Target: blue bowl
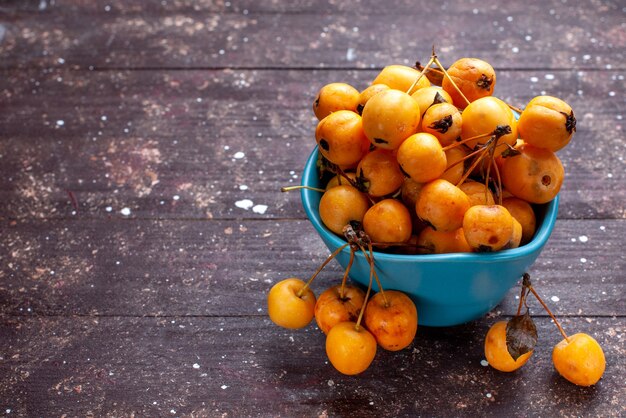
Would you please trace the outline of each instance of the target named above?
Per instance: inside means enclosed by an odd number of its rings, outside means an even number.
[[[383,288],[403,291],[410,296],[417,306],[419,325],[441,327],[457,325],[479,318],[498,305],[507,293],[536,260],[553,230],[557,216],[559,196],[547,204],[536,206],[537,230],[531,242],[518,248],[491,253],[467,253],[420,255],[403,255],[374,252],[375,263]],[[336,235],[324,226],[319,215],[320,192],[302,189],[301,198],[307,216],[329,250],[334,251],[347,241]],[[362,253],[357,253],[350,271],[350,277],[359,284],[367,286],[369,282],[369,266]],[[302,185],[320,187],[319,173],[316,165],[318,152],[316,147],[308,159],[302,177]],[[350,251],[347,247],[335,257],[343,268],[347,267]],[[374,291],[379,289],[374,284]]]

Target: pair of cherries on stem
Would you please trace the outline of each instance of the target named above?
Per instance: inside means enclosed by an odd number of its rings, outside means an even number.
[[[529,293],[533,294],[552,319],[563,337],[562,341],[555,345],[552,352],[552,360],[555,368],[559,374],[569,381],[579,386],[590,386],[596,384],[603,375],[606,364],[605,358],[602,348],[594,338],[585,333],[577,333],[568,337],[556,318],[536,291],[531,283],[529,273],[524,273],[520,301],[516,316],[508,321],[500,321],[494,324],[487,333],[484,347],[486,359],[491,366],[500,371],[509,372],[515,371],[524,365],[530,358],[537,340],[537,331],[526,304],[526,299]],[[525,314],[520,314],[523,304],[527,308]]]
[[[268,312],[271,320],[279,326],[292,329],[306,327],[315,316],[319,328],[326,334],[326,353],[332,365],[343,374],[350,375],[359,374],[367,369],[375,357],[378,345],[389,351],[397,351],[407,347],[414,339],[417,329],[417,310],[412,300],[405,294],[399,291],[383,289],[375,268],[372,242],[362,229],[346,225],[344,235],[348,242],[331,254],[306,283],[296,278],[289,278],[281,281],[274,285],[268,295]],[[348,246],[350,247],[350,260],[340,285],[334,286],[323,292],[317,300],[310,286],[311,282],[330,261]],[[356,252],[362,252],[370,267],[369,285],[366,292],[357,287],[346,283]],[[370,298],[374,278],[380,291]]]

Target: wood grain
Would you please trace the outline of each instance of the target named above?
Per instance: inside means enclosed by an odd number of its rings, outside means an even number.
[[[5,137],[0,143],[0,162],[8,175],[0,177],[0,218],[107,218],[128,207],[133,217],[215,219],[304,217],[296,196],[277,193],[283,185],[297,184],[306,158],[313,148],[316,121],[310,108],[318,89],[329,82],[343,81],[364,89],[376,75],[375,71],[218,70],[206,71],[84,71],[10,71],[0,82],[0,95],[10,112],[0,112]],[[543,93],[561,97],[574,107],[578,120],[577,131],[570,145],[558,153],[566,169],[559,216],[563,218],[625,218],[626,190],[623,124],[621,108],[623,101],[623,74],[613,71],[583,72],[501,71],[499,75],[496,95],[518,106]],[[241,209],[235,204],[245,199],[268,207],[264,214]]]
[[[626,45],[623,2],[593,0],[584,4],[557,0],[502,3],[495,0],[456,2],[297,0],[293,1],[133,0],[0,0],[0,327],[0,414],[8,416],[366,416],[626,416],[625,363],[625,225],[624,53]],[[359,377],[342,377],[326,360],[323,335],[314,324],[300,331],[282,330],[268,321],[265,296],[270,285],[287,276],[308,277],[329,253],[302,212],[298,194],[280,194],[279,186],[298,184],[305,159],[311,153],[316,122],[310,107],[320,86],[338,80],[364,89],[384,65],[427,60],[433,45],[446,66],[464,55],[487,59],[497,70],[496,96],[521,107],[537,94],[556,95],[571,104],[579,121],[573,142],[558,154],[567,170],[556,228],[530,272],[535,286],[570,334],[582,331],[594,336],[606,351],[607,369],[601,382],[592,388],[578,388],[563,380],[552,368],[551,350],[561,337],[536,300],[528,303],[539,330],[539,343],[529,364],[514,374],[497,373],[483,362],[483,338],[490,325],[516,313],[519,288],[515,286],[498,306],[477,321],[451,328],[420,328],[411,348],[397,353],[379,351],[371,368]],[[332,262],[312,286],[318,294],[341,278],[341,267]]]
[[[0,250],[6,262],[0,269],[0,313],[11,315],[48,315],[201,316],[266,315],[266,293],[274,283],[291,276],[308,278],[326,258],[329,253],[308,222],[291,220],[219,221],[121,220],[111,219],[102,221],[84,220],[62,221],[23,221],[4,229]],[[626,223],[622,220],[580,221],[576,220],[559,220],[546,247],[530,272],[538,290],[558,314],[601,316],[624,315],[626,257],[622,250],[622,238],[626,233]],[[326,288],[337,283],[344,274],[338,264],[332,262],[314,283],[313,289],[319,294]],[[510,316],[517,311],[519,288],[514,288],[496,310]],[[545,314],[537,303],[531,300],[532,313],[540,315]]]
[[[591,388],[576,388],[553,371],[550,348],[562,338],[547,318],[537,319],[539,343],[530,361],[516,373],[502,373],[482,365],[484,335],[491,324],[501,318],[495,317],[466,326],[442,329],[420,328],[414,342],[408,349],[398,352],[379,350],[371,367],[362,375],[355,377],[341,376],[326,360],[323,334],[313,326],[294,331],[281,330],[262,317],[131,318],[115,316],[103,318],[51,317],[6,317],[0,324],[0,407],[18,416],[82,415],[149,416],[295,416],[344,416],[387,417],[429,415],[436,410],[438,416],[476,415],[619,416],[625,414],[623,378],[618,371],[626,367],[625,318],[564,319],[564,328],[592,334],[604,348],[608,370],[599,384]]]
[[[503,8],[498,1],[443,3],[435,6],[431,3],[402,1],[392,7],[384,3],[369,1],[353,6],[334,1],[262,2],[211,2],[171,1],[150,5],[137,1],[112,4],[107,1],[43,1],[22,5],[14,1],[5,6],[0,52],[3,57],[0,68],[65,66],[83,68],[267,68],[316,68],[321,67],[362,68],[381,67],[390,63],[413,64],[415,60],[428,60],[432,45],[436,45],[446,65],[463,56],[475,56],[486,59],[498,68],[602,69],[606,68],[623,69],[625,44],[621,5],[620,1],[605,1],[582,8],[556,0],[538,3],[512,3]]]

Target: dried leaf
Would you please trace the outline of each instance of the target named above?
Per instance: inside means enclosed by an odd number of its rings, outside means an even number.
[[[338,166],[328,160],[320,153],[318,153],[317,165],[319,173],[319,178],[322,179],[326,173],[337,174],[339,170]]]
[[[428,78],[431,83],[437,86],[441,86],[444,76],[442,71],[436,68],[431,67],[426,71],[424,75]],[[421,72],[424,68],[420,63],[420,62],[416,62],[415,68]]]
[[[522,154],[521,153],[521,152],[508,144],[507,143],[507,147],[501,154],[501,155],[503,158],[507,158]]]
[[[432,102],[431,106],[437,104],[443,103],[447,103],[446,99],[438,92],[437,92],[434,97],[433,104]]]
[[[515,316],[507,323],[506,332],[506,338],[507,350],[514,360],[516,360],[522,355],[533,350],[537,342],[538,336],[536,327],[530,315],[528,309],[524,315]]]

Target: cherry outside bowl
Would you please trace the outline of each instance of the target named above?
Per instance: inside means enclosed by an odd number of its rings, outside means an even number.
[[[419,255],[403,255],[374,252],[375,263],[383,288],[403,291],[410,296],[417,306],[419,325],[437,327],[453,326],[477,319],[498,305],[508,292],[536,260],[546,243],[556,223],[559,196],[548,203],[535,206],[537,218],[537,230],[531,242],[518,248],[491,253],[466,253]],[[331,253],[346,242],[343,238],[336,235],[324,226],[319,215],[320,192],[302,189],[300,194],[307,217]],[[357,253],[350,271],[350,278],[365,287],[369,282],[369,266],[362,253]],[[316,147],[307,160],[302,177],[302,185],[320,187],[317,165],[318,151]],[[335,258],[344,269],[348,264],[350,251],[348,246]],[[374,291],[379,289],[374,282]]]

